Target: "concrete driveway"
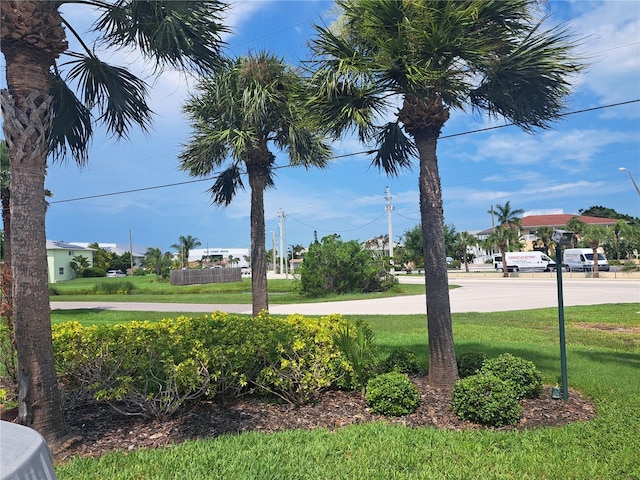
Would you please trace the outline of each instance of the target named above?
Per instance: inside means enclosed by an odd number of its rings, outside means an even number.
[[[537,279],[519,278],[466,279],[456,278],[450,280],[450,284],[461,286],[450,291],[451,311],[455,313],[462,312],[481,312],[523,310],[558,306],[557,281],[552,278]],[[282,305],[270,304],[270,314],[283,314],[324,315],[333,313],[350,314],[426,314],[426,298],[424,294],[411,296],[334,302]],[[565,306],[623,303],[640,303],[640,281],[636,279],[603,279],[581,278],[581,279],[563,279],[563,297]],[[233,313],[251,313],[251,305],[150,303],[118,302],[54,302],[50,303],[52,309],[79,309],[92,308],[133,311],[198,312],[211,312],[217,310]],[[401,277],[401,283],[424,283],[423,277]]]

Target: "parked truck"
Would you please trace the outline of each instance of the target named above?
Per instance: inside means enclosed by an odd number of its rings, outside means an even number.
[[[593,249],[589,248],[573,248],[571,249],[566,249],[563,253],[563,263],[567,265],[570,271],[593,271],[594,267],[594,260]],[[597,252],[598,271],[609,271],[610,267],[604,254],[600,252]]]
[[[506,261],[508,272],[516,272],[520,271],[527,272],[550,272],[555,271],[557,267],[555,262],[547,255],[539,251],[532,251],[528,252],[506,252]],[[499,271],[503,271],[503,263],[501,254],[496,254],[494,257],[494,268]]]

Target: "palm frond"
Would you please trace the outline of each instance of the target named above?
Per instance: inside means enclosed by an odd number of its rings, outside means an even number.
[[[53,123],[50,135],[50,149],[55,160],[65,157],[69,149],[78,166],[84,166],[88,160],[88,146],[93,132],[91,112],[77,97],[56,71],[50,75],[51,87],[50,92],[53,98]]]
[[[562,26],[546,31],[542,31],[540,21],[524,39],[514,40],[515,45],[511,52],[495,59],[494,64],[479,87],[472,93],[470,99],[475,108],[486,110],[491,115],[504,117],[526,130],[537,128],[547,128],[552,121],[558,118],[564,106],[563,101],[572,89],[570,81],[571,76],[579,74],[585,67],[569,54],[577,46]]]
[[[228,7],[225,3],[215,0],[192,1],[176,0],[118,0],[115,4],[107,6],[103,14],[94,25],[94,29],[102,34],[107,45],[119,47],[137,45],[145,56],[155,61],[157,69],[167,65],[182,68],[192,68],[199,71],[208,71],[219,63],[221,59],[222,34],[230,31],[222,23],[222,15]]]
[[[241,171],[238,164],[235,163],[219,174],[216,179],[213,185],[209,190],[212,196],[213,201],[215,204],[227,206],[231,203],[238,189],[245,189],[242,180]]]
[[[69,62],[72,67],[68,75],[68,79],[78,81],[80,90],[82,91],[84,104],[89,108],[97,107],[99,111],[99,120],[105,123],[109,131],[120,137],[127,137],[132,124],[138,124],[144,131],[149,127],[152,113],[145,100],[147,90],[145,82],[135,76],[125,69],[107,64],[94,56],[84,56],[76,55],[78,58]]]
[[[405,135],[398,122],[390,122],[378,129],[376,136],[376,143],[378,147],[375,158],[372,162],[377,168],[382,169],[389,175],[393,175],[397,176],[402,169],[411,169],[411,158],[416,157],[418,153],[415,145],[411,139]]]

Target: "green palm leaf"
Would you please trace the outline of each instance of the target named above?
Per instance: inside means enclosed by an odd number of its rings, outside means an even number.
[[[158,68],[168,65],[181,68],[190,68],[202,71],[208,70],[219,63],[221,54],[221,34],[229,31],[222,23],[222,15],[228,6],[221,1],[184,1],[118,0],[115,4],[109,6],[95,24],[94,29],[103,33],[105,43],[110,46],[120,47],[124,46],[137,45],[145,56],[155,61]]]
[[[57,72],[50,75],[51,83],[51,94],[53,98],[53,123],[50,138],[50,149],[56,159],[65,157],[68,148],[79,165],[84,165],[88,160],[88,144],[93,132],[91,112],[77,97],[60,76]]]
[[[135,123],[145,130],[150,125],[152,112],[146,103],[145,98],[147,90],[145,82],[123,68],[110,65],[93,56],[86,56],[74,55],[80,57],[67,63],[72,66],[68,76],[69,80],[76,80],[82,93],[84,103],[90,108],[97,107],[99,111],[99,120],[104,122],[108,129],[120,137],[127,137],[130,127]]]

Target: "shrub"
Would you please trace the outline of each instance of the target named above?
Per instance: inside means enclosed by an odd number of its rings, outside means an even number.
[[[411,413],[415,411],[419,402],[420,396],[418,390],[409,379],[406,374],[395,372],[389,372],[370,379],[367,384],[366,391],[366,399],[373,412],[391,416],[401,416]]]
[[[467,352],[460,354],[457,358],[457,364],[459,376],[462,378],[477,374],[480,369],[482,368],[483,364],[487,357],[483,352]]]
[[[384,372],[391,372],[393,371],[401,373],[415,373],[419,371],[420,367],[418,359],[414,352],[405,348],[400,348],[394,350],[387,358],[382,367]]]
[[[339,326],[333,334],[333,342],[341,352],[346,362],[346,376],[341,380],[340,385],[349,389],[360,388],[364,393],[367,382],[375,372],[376,368],[376,363],[374,339],[373,332],[369,326],[364,320],[358,319],[355,324],[345,323]]]
[[[488,374],[477,374],[457,381],[454,385],[452,399],[452,410],[460,417],[475,422],[491,426],[514,425],[518,422],[522,413],[522,406],[518,403],[518,399],[512,383],[501,379],[494,375]]]
[[[102,268],[96,267],[89,267],[84,270],[83,274],[83,278],[90,278],[105,277],[106,275],[106,270]]]
[[[343,242],[338,235],[331,235],[323,238],[321,242],[311,244],[300,269],[300,290],[302,294],[313,297],[324,296],[331,293],[340,294],[358,292],[366,292],[381,291],[390,288],[398,282],[393,276],[388,276],[382,268],[382,262],[369,250],[363,248],[360,243],[354,240]]]
[[[53,342],[57,369],[66,389],[90,393],[95,399],[107,401],[114,407],[132,414],[141,414],[160,418],[170,415],[183,405],[204,396],[237,396],[257,389],[271,393],[291,403],[302,403],[309,400],[321,389],[334,384],[340,378],[346,375],[349,365],[342,360],[341,352],[333,343],[332,333],[346,322],[340,316],[311,319],[300,316],[277,318],[264,314],[254,318],[216,312],[210,316],[167,319],[157,322],[132,322],[125,324],[83,327],[77,321],[53,325]]]
[[[540,373],[533,362],[512,355],[507,353],[494,358],[485,360],[480,372],[484,374],[492,374],[503,380],[512,382],[518,398],[536,398],[542,393],[542,377]]]

